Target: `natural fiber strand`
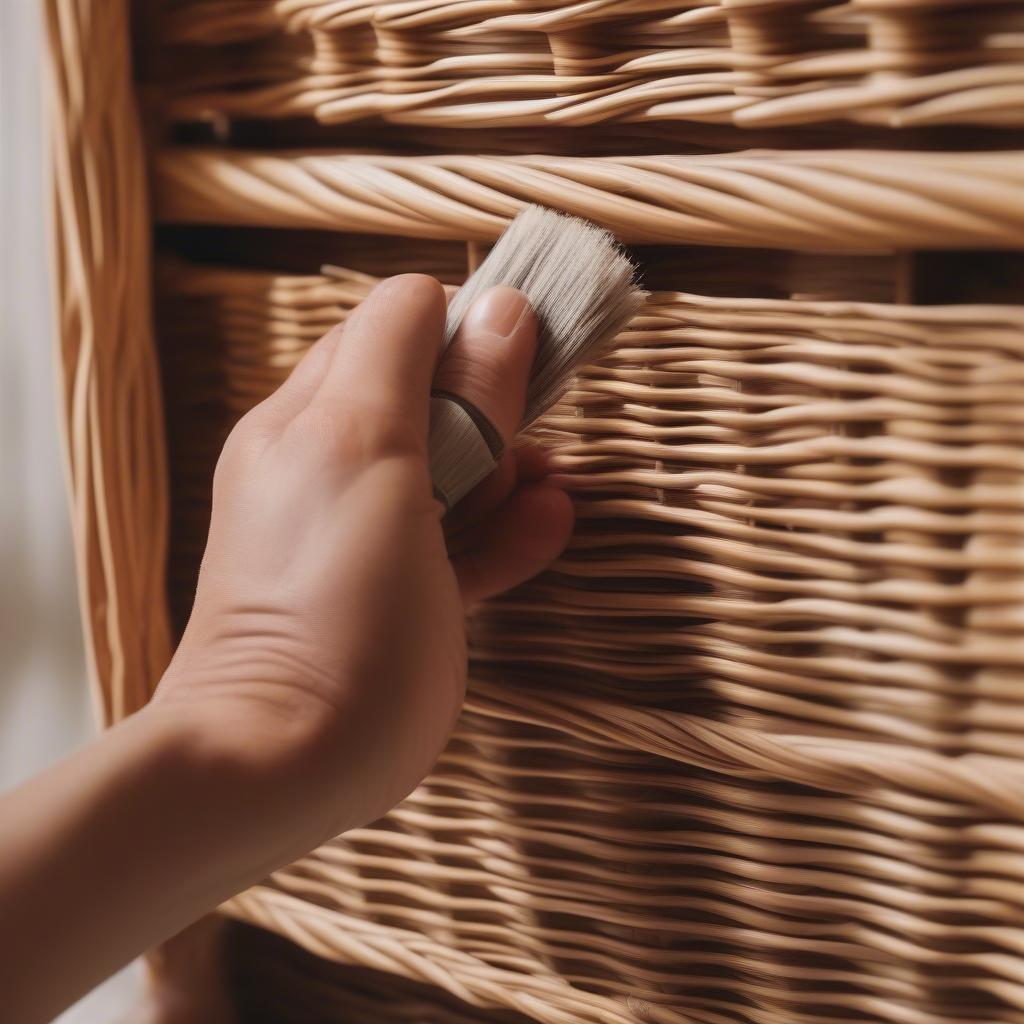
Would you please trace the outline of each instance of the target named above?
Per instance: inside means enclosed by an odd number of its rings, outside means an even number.
[[[91,673],[101,719],[108,724],[143,706],[167,663],[171,644],[165,608],[165,563],[168,507],[159,378],[151,333],[151,310],[148,274],[150,240],[141,142],[131,86],[126,5],[119,0],[97,6],[88,0],[48,0],[46,10],[50,43],[51,130],[50,145],[53,163],[55,248],[54,266],[66,455],[81,596]],[[81,59],[94,52],[103,52],[103,62]]]

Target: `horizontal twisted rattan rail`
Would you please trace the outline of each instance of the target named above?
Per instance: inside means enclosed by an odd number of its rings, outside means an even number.
[[[527,203],[538,203],[585,216],[604,225],[626,242],[846,250],[958,247],[1024,247],[1024,210],[1018,200],[1024,189],[1024,153],[761,152],[707,156],[665,156],[609,158],[444,156],[402,157],[365,154],[261,153],[199,149],[170,149],[158,155],[155,171],[157,218],[167,222],[319,228],[442,239],[494,240],[514,214]]]
[[[258,117],[312,116],[328,124],[375,117],[399,123],[472,127],[684,120],[756,126],[778,126],[842,120],[896,126],[959,123],[1001,126],[1024,124],[1024,14],[1016,3],[975,4],[967,0],[916,0],[910,3],[810,0],[799,3],[738,2],[734,0],[624,0],[566,3],[513,0],[445,0],[416,4],[388,0],[301,0],[242,4],[221,0],[201,0],[171,7],[160,28],[161,38],[179,45],[162,64],[161,89],[168,114],[185,119],[215,115]]]
[[[1024,937],[1024,770],[1020,767],[1024,501],[1023,312],[1003,307],[936,307],[725,299],[659,292],[607,356],[540,425],[577,497],[581,527],[570,551],[547,578],[491,605],[473,624],[474,671],[469,703],[452,743],[426,785],[376,827],[351,833],[234,901],[226,909],[326,956],[431,982],[477,1006],[513,1008],[541,1022],[834,1021],[837,1007],[857,1021],[1017,1022],[1024,1000],[1019,958]],[[177,563],[197,563],[217,433],[281,381],[313,339],[361,300],[373,278],[354,273],[341,280],[171,265],[162,271],[160,292],[177,315],[163,333],[167,359],[194,374],[191,393],[172,387],[172,454],[180,519],[198,525],[175,549]],[[215,373],[216,392],[195,385]]]

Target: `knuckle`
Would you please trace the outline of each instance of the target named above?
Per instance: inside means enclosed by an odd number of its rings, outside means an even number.
[[[417,310],[421,316],[443,318],[447,302],[443,287],[438,280],[428,275],[417,273],[408,273],[387,278],[377,285],[371,295],[376,317],[389,317],[397,306]]]
[[[230,431],[222,446],[214,468],[212,488],[214,494],[220,493],[244,476],[257,464],[265,449],[265,436],[244,416]]]
[[[286,435],[301,447],[317,450],[325,449],[330,450],[336,446],[339,438],[347,432],[346,416],[337,411],[321,405],[312,405],[301,411],[290,423],[286,429]]]
[[[225,462],[235,462],[248,461],[258,456],[265,446],[265,434],[260,428],[257,420],[251,411],[238,420],[230,431],[222,447],[221,455],[218,461],[218,467]]]
[[[425,445],[409,419],[391,410],[374,410],[362,404],[354,404],[342,411],[314,405],[306,409],[293,420],[285,432],[288,442],[316,456],[353,463],[363,463],[395,455],[419,454]]]
[[[498,359],[487,356],[470,356],[464,353],[453,351],[447,356],[439,369],[435,382],[436,386],[453,392],[473,402],[485,412],[491,407],[499,403],[507,387],[503,383],[502,366]]]
[[[422,430],[418,430],[408,416],[392,409],[370,410],[362,409],[358,418],[359,428],[357,441],[361,450],[374,458],[419,454],[425,451],[425,438]]]

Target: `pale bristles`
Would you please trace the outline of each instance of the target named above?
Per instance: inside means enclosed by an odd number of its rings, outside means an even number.
[[[449,302],[444,345],[452,342],[466,313],[478,297],[494,286],[510,286],[524,293],[537,318],[537,345],[526,393],[522,428],[530,424],[559,401],[579,367],[599,357],[638,311],[646,296],[636,283],[635,266],[610,233],[582,219],[529,205],[512,221],[483,262]],[[485,444],[478,421],[488,413],[469,406],[465,399],[437,394],[432,402],[429,443],[431,472],[437,497],[449,508],[495,468],[495,445]],[[325,265],[323,273],[347,280],[347,272]]]
[[[446,344],[452,339],[470,306],[485,290],[498,285],[512,286],[525,294],[538,320],[537,348],[526,397],[523,426],[532,423],[560,398],[577,368],[598,357],[638,311],[646,295],[637,285],[634,265],[611,234],[589,222],[537,206],[528,206],[513,220],[482,263],[449,303],[446,331]]]

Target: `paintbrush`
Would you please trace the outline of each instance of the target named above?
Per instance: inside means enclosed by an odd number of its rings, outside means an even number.
[[[527,426],[555,404],[580,366],[599,357],[641,306],[646,294],[637,286],[635,266],[611,234],[588,221],[530,205],[515,217],[481,264],[449,302],[444,345],[450,344],[472,303],[489,288],[502,285],[519,289],[530,302],[538,324],[537,348],[528,384],[522,428]],[[482,412],[463,399],[446,393],[432,395],[429,445],[431,476],[438,497],[449,509],[492,471],[501,453],[501,437]]]

